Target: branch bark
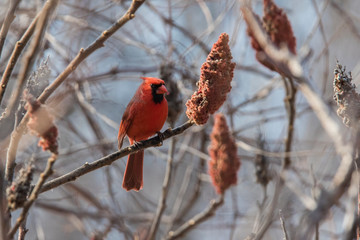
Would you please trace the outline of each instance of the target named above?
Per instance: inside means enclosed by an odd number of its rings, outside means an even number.
[[[45,181],[52,173],[53,172],[52,167],[54,164],[57,158],[57,154],[52,154],[52,155],[48,160],[47,165],[45,169],[40,175],[40,177],[31,194],[27,201],[25,203],[22,211],[15,224],[8,234],[8,238],[11,239],[13,238],[17,230],[26,218],[27,214],[28,213],[30,208],[40,193],[41,188]]]
[[[27,43],[30,39],[34,32],[37,21],[41,12],[33,19],[33,20],[21,38],[16,44],[14,49],[10,57],[4,72],[2,76],[0,86],[1,86],[0,91],[0,103],[1,103],[8,83],[13,70],[22,51],[25,47]]]
[[[38,98],[39,103],[44,103],[49,97],[65,80],[73,71],[75,71],[79,64],[83,61],[96,50],[104,46],[104,42],[110,37],[127,22],[135,17],[135,13],[138,8],[143,4],[145,0],[133,0],[131,5],[125,14],[109,28],[103,32],[96,40],[85,49],[81,48],[78,54],[69,64],[59,76],[55,79],[53,83],[46,88]],[[26,128],[26,124],[28,121],[28,112],[22,120],[19,125],[12,133],[8,150],[7,157],[7,165],[6,172],[8,177],[5,179],[12,179],[13,172],[15,167],[15,162],[17,147],[22,135]]]
[[[35,35],[29,47],[24,56],[21,69],[19,74],[15,88],[15,91],[10,99],[9,104],[7,108],[5,118],[14,113],[20,100],[20,96],[26,81],[25,81],[28,74],[34,61],[41,44],[40,43],[44,34],[48,20],[51,14],[55,8],[59,0],[49,0],[45,5],[40,14],[35,29]],[[7,156],[5,177],[7,182],[10,183],[13,178],[13,170],[15,166],[14,158],[15,160],[14,152],[9,150]]]
[[[162,214],[166,207],[166,201],[169,189],[171,176],[172,172],[172,164],[175,151],[175,147],[176,141],[174,138],[172,138],[169,150],[169,154],[167,162],[166,170],[162,188],[162,193],[160,198],[159,199],[158,205],[155,217],[152,223],[148,239],[151,240],[155,239],[157,230],[161,219]]]
[[[155,146],[159,146],[161,144],[161,140],[157,135],[147,140],[142,141],[113,153],[106,156],[91,163],[86,163],[80,167],[70,172],[52,180],[44,184],[40,192],[44,192],[69,182],[74,181],[79,177],[84,175],[89,172],[93,171],[107,165],[109,165],[120,158],[147,148]],[[174,129],[169,129],[163,132],[164,140],[174,136],[182,133],[194,124],[190,120],[184,124]]]
[[[15,0],[13,1],[9,1],[9,7],[6,14],[5,18],[0,31],[0,58],[1,56],[2,50],[4,45],[7,34],[11,24],[15,18],[15,16],[14,14],[17,7],[21,0]]]
[[[214,215],[216,210],[223,204],[224,200],[224,195],[220,195],[217,199],[212,199],[208,207],[202,212],[196,215],[181,226],[178,229],[174,231],[170,231],[167,236],[166,239],[168,240],[172,239],[176,239],[182,236],[196,226],[208,218]]]
[[[324,129],[334,143],[335,150],[342,158],[340,165],[332,181],[331,185],[327,191],[323,190],[320,195],[317,201],[316,208],[303,216],[303,223],[299,230],[298,239],[307,239],[313,234],[316,224],[324,219],[329,209],[333,206],[346,190],[352,175],[353,169],[353,146],[345,143],[343,135],[339,123],[335,121],[330,114],[332,111],[326,104],[323,99],[319,96],[311,86],[307,79],[304,75],[302,67],[298,59],[286,49],[279,49],[273,45],[255,19],[254,14],[248,6],[243,6],[243,13],[245,18],[255,37],[267,56],[287,77],[290,77],[296,81],[298,85],[298,89],[302,92],[312,109],[313,109]]]

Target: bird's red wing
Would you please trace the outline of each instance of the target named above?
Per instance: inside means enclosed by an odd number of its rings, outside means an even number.
[[[133,119],[133,115],[131,114],[130,113],[130,105],[131,107],[130,103],[129,105],[126,109],[123,115],[120,125],[118,136],[118,149],[122,149],[121,148],[123,144],[123,141],[131,124]]]
[[[128,124],[122,120],[120,124],[120,127],[118,135],[118,149],[120,150],[123,144],[123,141],[126,135],[126,131],[129,125],[130,124]]]

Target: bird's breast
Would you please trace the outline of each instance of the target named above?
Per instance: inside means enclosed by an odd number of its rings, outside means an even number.
[[[135,116],[132,123],[127,132],[127,135],[135,141],[139,141],[144,140],[155,134],[156,132],[160,131],[164,124],[166,120],[168,112],[168,105],[165,97],[161,103],[156,103],[152,101],[145,101],[142,103]]]

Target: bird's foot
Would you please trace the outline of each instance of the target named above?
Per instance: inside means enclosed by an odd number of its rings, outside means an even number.
[[[134,140],[133,144],[136,148],[140,148],[142,144],[142,143]]]
[[[158,133],[157,131],[157,135],[160,141],[158,145],[158,146],[162,146],[163,145],[163,141],[165,138],[164,134],[163,133],[159,131]]]

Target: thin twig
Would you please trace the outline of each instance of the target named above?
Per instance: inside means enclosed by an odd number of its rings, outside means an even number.
[[[237,219],[240,215],[239,207],[238,204],[238,200],[236,188],[231,188],[230,191],[231,191],[232,203],[233,215],[232,222],[233,220],[229,235],[229,239],[231,240],[235,239],[236,228],[237,224]]]
[[[251,239],[257,240],[261,240],[271,225],[272,224],[274,215],[273,214],[279,199],[282,190],[284,185],[284,181],[282,177],[279,177],[275,187],[274,193],[268,208],[269,209],[267,213],[264,217],[265,218],[262,224],[256,233],[253,233]],[[284,171],[281,171],[280,175],[284,175]]]
[[[51,13],[57,5],[58,0],[54,0],[46,2],[42,10],[36,25],[35,34],[34,38],[25,54],[23,62],[22,67],[18,76],[15,92],[12,96],[9,103],[5,118],[11,114],[13,114],[15,109],[17,108],[17,104],[19,101],[20,97],[19,97],[22,91],[28,71],[30,70],[32,62],[34,61],[36,54],[40,47],[40,42],[42,38],[43,34],[45,30],[47,21]],[[9,147],[7,154],[5,177],[7,184],[10,184],[13,178],[13,172],[15,165],[15,157],[16,151],[11,151],[14,150],[10,148],[12,145],[11,140]],[[16,123],[14,127],[16,129]]]
[[[209,48],[207,44],[206,44],[200,39],[194,35],[188,30],[175,22],[170,18],[169,18],[164,15],[149,2],[146,3],[149,8],[157,14],[158,14],[160,18],[164,21],[164,23],[168,24],[173,27],[177,29],[181,32],[187,37],[192,40],[194,44],[198,44],[206,55],[207,54],[209,53],[211,49]]]
[[[84,60],[96,50],[104,46],[104,42],[109,39],[112,35],[126,23],[135,17],[135,13],[139,7],[143,4],[145,0],[133,0],[131,5],[125,14],[111,26],[111,27],[104,31],[102,33],[96,40],[85,49],[81,48],[78,54],[69,64],[64,70],[54,81],[50,86],[45,89],[43,93],[39,96],[38,101],[44,103],[48,98],[67,77],[77,68],[80,63]]]
[[[166,239],[168,240],[172,239],[176,239],[182,236],[188,232],[190,230],[205,220],[214,215],[216,210],[223,204],[224,200],[224,195],[222,194],[216,199],[211,200],[209,206],[202,212],[196,215],[181,226],[176,230],[174,231],[170,231],[167,236]]]
[[[4,45],[7,34],[11,24],[15,18],[15,11],[17,7],[21,0],[12,0],[14,1],[9,1],[9,7],[6,14],[5,18],[0,31],[0,58],[1,56],[2,50]]]
[[[28,230],[26,227],[26,216],[25,219],[22,223],[19,228],[18,240],[25,240],[26,232],[27,234]]]
[[[293,139],[294,125],[296,113],[295,103],[296,101],[296,89],[293,80],[290,78],[285,78],[286,77],[283,78],[286,91],[286,96],[284,100],[286,107],[288,117],[287,136],[285,140],[285,152],[291,152]],[[285,156],[284,159],[283,164],[283,168],[286,169],[290,166],[291,162],[290,156]]]
[[[33,20],[21,38],[16,44],[14,49],[10,57],[7,65],[2,76],[0,84],[0,102],[1,104],[7,85],[9,80],[12,72],[22,51],[25,47],[30,38],[34,32],[37,21],[41,12],[33,19]]]
[[[48,160],[47,165],[43,172],[41,173],[39,178],[27,201],[25,203],[22,211],[15,224],[8,234],[8,238],[12,239],[17,230],[22,223],[25,219],[28,212],[30,208],[36,199],[37,199],[41,189],[45,181],[52,173],[52,167],[54,164],[58,156],[57,154],[52,154],[50,158]]]
[[[304,215],[302,227],[299,227],[300,232],[297,239],[308,239],[313,233],[316,223],[321,221],[326,215],[330,207],[333,206],[346,190],[352,175],[353,169],[353,146],[345,143],[343,135],[340,129],[340,124],[333,119],[330,115],[331,111],[324,101],[313,89],[306,78],[303,74],[303,70],[298,59],[286,49],[278,49],[273,45],[255,18],[253,13],[249,7],[243,7],[243,14],[257,41],[266,54],[277,67],[287,76],[292,78],[299,84],[298,89],[303,93],[309,104],[313,109],[324,129],[334,143],[334,146],[337,152],[342,158],[340,165],[334,177],[331,185],[327,191],[323,190],[320,195],[317,201],[317,208]]]
[[[180,208],[184,198],[185,194],[190,182],[191,178],[191,174],[193,171],[193,165],[189,166],[188,166],[185,172],[182,183],[178,191],[175,202],[174,202],[172,211],[170,215],[170,221],[164,232],[169,232],[174,224],[180,210],[183,210]]]
[[[283,217],[282,212],[283,211],[279,210],[279,214],[281,227],[284,235],[284,238],[282,239],[287,240],[289,239],[286,229],[285,224]]]
[[[316,12],[317,16],[319,20],[319,29],[323,40],[324,46],[324,53],[325,57],[324,68],[325,69],[323,72],[323,86],[322,93],[325,94],[326,92],[326,88],[328,80],[329,72],[329,44],[327,40],[321,13],[319,9],[315,0],[312,0],[312,3]],[[322,54],[318,56],[322,56]]]
[[[170,227],[176,222],[182,219],[190,210],[198,199],[200,195],[201,191],[202,180],[201,176],[204,171],[206,160],[209,157],[199,156],[200,157],[197,169],[197,177],[195,185],[192,190],[191,193],[192,194],[189,198],[189,199],[186,203],[186,204],[181,210],[181,211],[177,210],[175,215],[173,215],[173,220],[170,225]],[[200,150],[199,152],[203,153],[206,152],[207,142],[208,136],[205,130],[206,129],[202,129],[200,138],[201,143]],[[184,189],[184,194],[186,190],[187,189]],[[190,184],[193,185],[195,184]]]
[[[41,42],[43,39],[44,33],[46,30],[48,21],[51,14],[57,6],[58,0],[48,0],[44,5],[43,9],[42,9],[34,31],[34,36],[31,42],[29,47],[25,53],[22,62],[20,71],[17,77],[17,80],[15,85],[13,94],[12,94],[7,107],[4,118],[6,118],[10,115],[14,113],[18,103],[24,87],[28,74],[32,67],[33,62],[34,62],[38,52],[41,46]]]
[[[164,210],[165,210],[166,206],[166,201],[169,190],[170,185],[170,181],[172,173],[172,166],[175,149],[176,139],[171,137],[171,141],[168,156],[166,170],[162,188],[162,193],[160,198],[159,199],[158,205],[155,217],[152,223],[149,234],[148,239],[151,240],[155,239],[157,229],[158,229],[161,218]]]
[[[46,183],[41,190],[41,193],[57,187],[61,185],[69,182],[74,181],[79,177],[87,173],[111,164],[118,159],[125,156],[150,147],[157,146],[162,142],[157,135],[147,140],[139,142],[135,145],[129,146],[108,155],[91,163],[86,163],[80,167],[70,172],[52,180]],[[164,140],[174,136],[182,133],[194,124],[190,120],[184,124],[174,129],[169,129],[163,132]]]
[[[7,197],[5,193],[5,188],[6,190],[5,183],[4,173],[2,169],[0,172],[0,217],[1,223],[0,221],[1,227],[1,233],[0,238],[2,239],[6,239],[7,235],[8,230],[9,232],[10,226],[10,222],[11,216],[7,208]]]
[[[110,37],[127,22],[135,17],[135,13],[138,8],[142,5],[145,0],[133,0],[132,4],[124,15],[118,20],[108,29],[102,32],[102,34],[91,44],[85,49],[81,48],[78,54],[69,64],[60,75],[56,78],[52,84],[47,87],[37,99],[40,103],[44,103],[49,97],[64,81],[73,71],[75,71],[79,64],[83,61],[96,50],[104,46],[104,42]],[[12,133],[8,150],[7,159],[7,168],[6,170],[8,178],[6,179],[12,179],[13,172],[15,167],[15,160],[17,148],[22,135],[26,128],[26,124],[28,120],[28,113],[26,113],[19,125]]]
[[[360,34],[358,30],[357,25],[345,10],[339,4],[334,1],[330,1],[330,3],[335,10],[337,11],[338,15],[339,16],[343,18],[345,20],[347,27],[351,29],[351,33],[355,35],[359,40],[360,38]]]
[[[359,223],[360,219],[360,180],[357,185],[357,215],[356,214],[357,218],[357,222],[356,233],[357,240],[360,240],[360,221]],[[357,171],[357,175],[358,179],[360,179],[359,174],[359,167],[357,162],[356,164]],[[359,159],[359,156],[358,157]]]

